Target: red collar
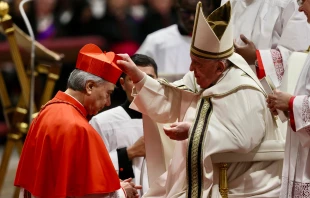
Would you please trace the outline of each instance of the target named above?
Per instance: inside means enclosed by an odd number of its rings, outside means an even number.
[[[82,113],[85,118],[87,117],[87,112],[84,106],[76,100],[76,99],[69,95],[61,91],[58,91],[55,97],[54,98],[62,101],[70,103]]]

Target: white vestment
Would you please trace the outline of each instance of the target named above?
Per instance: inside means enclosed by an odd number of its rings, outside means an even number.
[[[103,112],[95,116],[91,119],[90,123],[99,134],[100,134],[104,141],[111,158],[111,160],[117,172],[119,173],[119,165],[118,158],[117,149],[132,146],[143,134],[142,119],[132,119],[124,109],[123,107],[119,106]],[[137,157],[132,160],[132,166],[135,178],[134,177],[133,182],[137,185],[142,185],[143,189],[142,192],[146,192],[148,189],[148,183],[146,166],[143,166],[144,162],[144,157]],[[144,174],[141,177],[141,172]]]
[[[304,51],[309,47],[310,41],[309,34],[310,36],[309,26],[307,22],[307,17],[302,13],[298,11],[299,7],[296,0],[230,0],[232,8],[232,16],[234,27],[234,37],[237,44],[243,46],[245,45],[240,38],[240,34],[242,34],[254,43],[259,52],[260,57],[258,57],[259,63],[262,63],[266,74],[271,78],[276,87],[280,85],[285,68],[287,65],[287,60],[291,53],[295,51]],[[222,0],[222,4],[227,2],[227,0]],[[269,49],[277,49],[277,51],[271,50]]]
[[[227,70],[216,84],[208,89],[200,91],[194,80],[193,72],[188,73],[181,81],[174,84],[161,83],[146,76],[143,80],[135,85],[136,95],[131,107],[147,115],[156,121],[165,123],[177,121],[194,121],[190,132],[190,136],[188,140],[177,142],[171,162],[167,172],[162,175],[153,183],[144,197],[202,197],[206,198],[210,196],[214,198],[220,197],[218,186],[219,169],[217,165],[212,163],[210,156],[215,153],[230,152],[246,153],[258,146],[264,140],[283,140],[281,133],[277,130],[276,125],[266,105],[264,93],[258,80],[245,61],[238,54],[234,54],[228,59],[236,65]],[[271,162],[237,163],[230,164],[228,172],[229,197],[279,197],[281,179],[282,161],[269,161]],[[199,91],[195,93],[183,89]],[[182,80],[185,86],[180,86]],[[179,83],[179,88],[173,86]]]
[[[162,29],[148,35],[143,43],[136,53],[147,55],[154,59],[158,66],[158,72],[160,77],[166,74],[184,74],[188,72],[191,61],[189,54],[190,52],[191,37],[189,36],[181,35],[178,29],[177,25],[172,25]]]
[[[286,140],[285,157],[284,161],[282,185],[281,194],[281,198],[293,197],[296,198],[303,198],[310,197],[310,128],[310,102],[309,98],[310,94],[310,56],[309,54],[301,73],[296,87],[294,92],[295,98],[290,106],[290,124],[287,131]],[[295,128],[296,132],[294,132],[292,128]]]

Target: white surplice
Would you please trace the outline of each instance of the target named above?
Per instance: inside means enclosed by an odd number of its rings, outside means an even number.
[[[310,31],[306,16],[298,10],[297,0],[230,0],[232,8],[232,16],[234,27],[234,37],[237,44],[243,46],[245,45],[240,38],[240,34],[244,35],[255,44],[256,48],[258,49],[265,72],[272,80],[276,87],[280,85],[285,68],[287,65],[287,60],[292,52],[297,51],[304,51],[310,46]],[[226,0],[222,0],[222,4],[228,1]],[[269,49],[277,49],[277,52]]]
[[[188,72],[191,61],[189,54],[190,52],[191,36],[181,35],[176,24],[167,27],[159,30],[148,35],[141,46],[136,53],[143,54],[152,57],[158,65],[158,72],[160,76],[167,74],[184,74]]]
[[[174,153],[168,170],[155,181],[144,197],[196,197],[192,194],[187,194],[189,190],[200,189],[201,194],[197,197],[220,197],[218,186],[219,169],[216,164],[212,163],[210,156],[215,153],[230,152],[246,153],[257,147],[263,140],[283,140],[281,133],[277,130],[276,125],[266,105],[264,93],[258,80],[245,61],[238,54],[234,54],[228,59],[237,66],[232,66],[215,85],[208,89],[200,91],[195,82],[192,71],[181,80],[173,84],[161,83],[146,76],[143,80],[135,85],[135,98],[131,107],[149,116],[157,122],[193,121],[190,138],[176,143]],[[269,161],[271,162],[239,163],[230,164],[228,172],[229,197],[279,197],[281,179],[282,161]],[[202,150],[196,152],[190,148],[197,143],[196,136],[201,139]],[[199,168],[194,166],[186,167],[198,159],[189,157],[197,154],[199,158],[197,163]],[[200,182],[186,179],[195,176],[200,177]],[[202,174],[197,176],[195,172],[201,170]],[[196,93],[184,90],[198,91]],[[209,120],[204,127],[205,120]],[[178,88],[173,87],[178,84]]]
[[[107,149],[109,153],[113,164],[118,174],[120,172],[119,167],[117,149],[132,146],[143,134],[142,119],[132,119],[124,109],[123,107],[119,106],[103,112],[95,116],[91,119],[90,123],[101,136],[105,143]],[[132,166],[135,178],[134,177],[133,182],[137,185],[142,185],[143,189],[142,193],[148,191],[148,182],[146,166],[143,166],[144,157],[137,157],[132,160]],[[144,174],[141,177],[141,172]]]
[[[283,171],[283,180],[281,192],[281,198],[288,198],[292,197],[297,198],[306,198],[310,197],[310,128],[310,102],[309,98],[310,94],[310,56],[309,54],[299,78],[294,94],[296,96],[292,103],[290,111],[290,124],[287,131],[286,142],[285,155]],[[296,132],[293,131],[294,125]]]

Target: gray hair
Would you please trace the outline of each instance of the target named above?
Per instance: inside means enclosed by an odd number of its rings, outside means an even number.
[[[86,83],[91,80],[95,82],[96,83],[100,84],[106,82],[106,81],[99,77],[89,73],[83,71],[78,69],[74,69],[71,73],[68,80],[67,85],[67,87],[76,91],[84,91],[85,89]]]
[[[224,64],[226,68],[230,66],[231,66],[231,62],[227,59],[219,59],[218,61],[223,63]]]

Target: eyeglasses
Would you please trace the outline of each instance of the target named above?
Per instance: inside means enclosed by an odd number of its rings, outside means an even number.
[[[300,6],[302,6],[305,0],[297,0],[297,4]]]

